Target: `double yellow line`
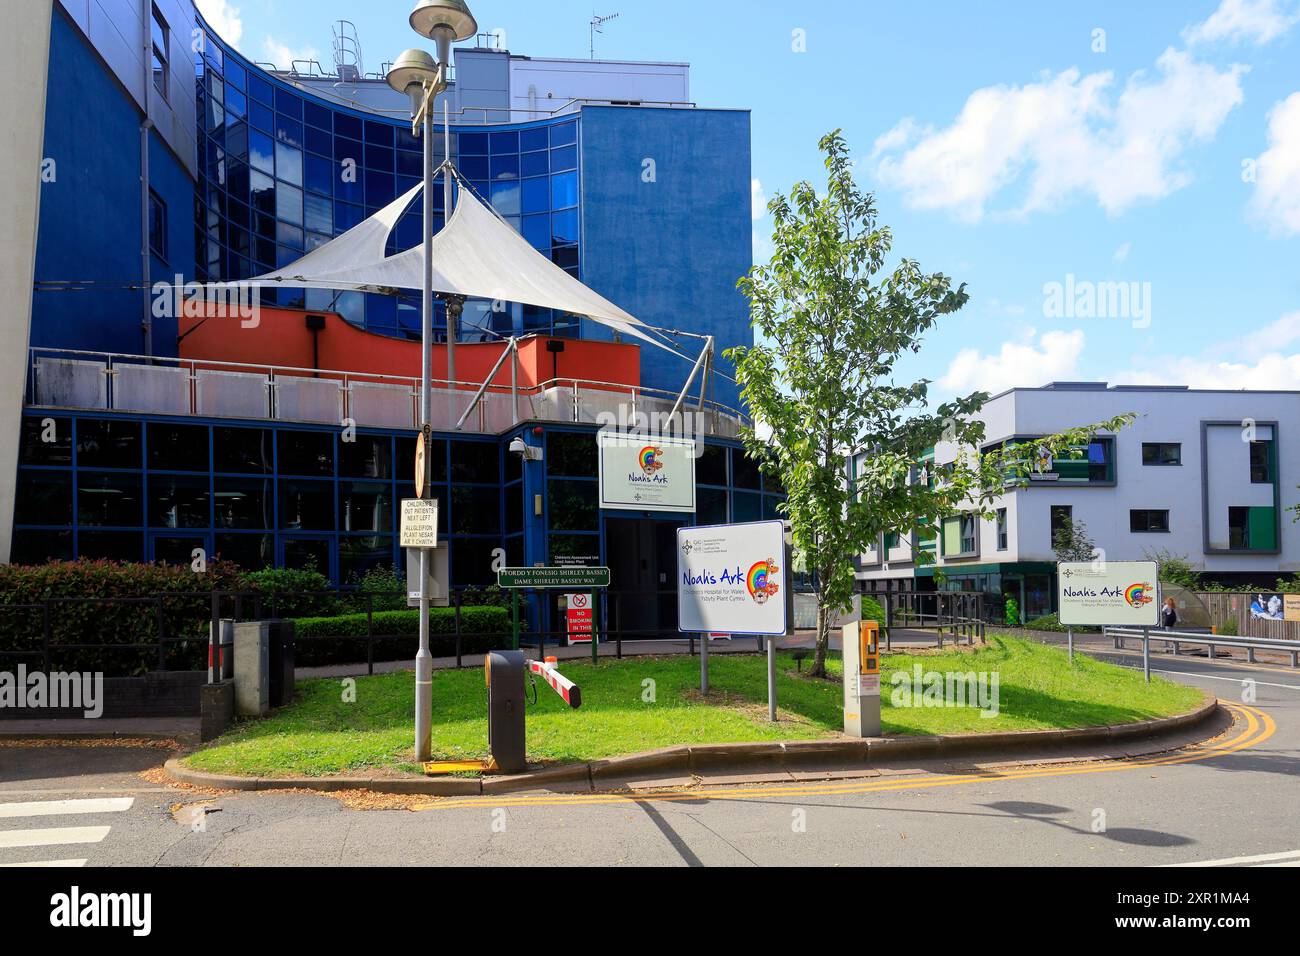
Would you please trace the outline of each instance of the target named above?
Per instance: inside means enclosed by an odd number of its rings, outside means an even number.
[[[1235,736],[1202,742],[1172,753],[1150,758],[1127,758],[1081,766],[1061,767],[1057,766],[1013,768],[1004,771],[980,770],[959,774],[915,775],[846,783],[782,784],[705,789],[646,791],[634,793],[585,794],[509,795],[446,799],[415,806],[416,810],[476,808],[576,806],[712,800],[748,800],[764,797],[800,797],[861,794],[1040,778],[1049,778],[1112,772],[1190,763],[1222,757],[1260,744],[1277,732],[1274,720],[1261,710],[1236,703],[1219,701],[1234,717]]]

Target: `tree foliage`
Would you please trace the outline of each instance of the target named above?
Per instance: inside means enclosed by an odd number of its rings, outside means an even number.
[[[858,189],[847,145],[837,130],[820,140],[828,178],[823,194],[807,181],[795,184],[788,197],[778,193],[768,205],[774,221],[772,258],[740,280],[739,287],[749,299],[756,344],[728,350],[755,426],[743,433],[748,453],[783,484],[789,496],[781,510],[790,523],[795,543],[813,574],[818,608],[817,649],[813,673],[822,675],[832,617],[849,605],[854,587],[853,560],[887,532],[932,534],[941,519],[965,510],[989,517],[989,505],[1011,485],[1026,479],[1034,452],[1014,443],[983,454],[984,426],[974,418],[989,397],[981,391],[929,408],[929,381],[896,382],[895,366],[906,355],[919,352],[924,334],[968,302],[968,292],[941,273],[925,273],[917,262],[903,257],[891,266],[892,234],[879,220],[873,196]],[[1132,419],[1125,416],[1034,441],[1050,454],[1073,455],[1098,431],[1115,430]],[[928,452],[938,446],[942,465],[920,470]]]

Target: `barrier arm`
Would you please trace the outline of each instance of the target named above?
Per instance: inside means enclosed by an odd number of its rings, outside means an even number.
[[[578,709],[581,705],[581,692],[579,686],[558,672],[553,663],[527,660],[526,665],[531,673],[541,676],[562,698],[573,709]]]

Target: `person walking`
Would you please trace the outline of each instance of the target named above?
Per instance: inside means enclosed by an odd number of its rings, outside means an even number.
[[[1161,612],[1161,627],[1166,630],[1171,630],[1176,627],[1178,620],[1175,599],[1171,597],[1165,599]]]

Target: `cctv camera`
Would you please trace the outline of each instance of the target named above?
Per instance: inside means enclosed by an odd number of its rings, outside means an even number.
[[[522,439],[523,438],[516,438],[510,443],[509,450],[512,453],[526,456],[528,449],[528,447]]]

